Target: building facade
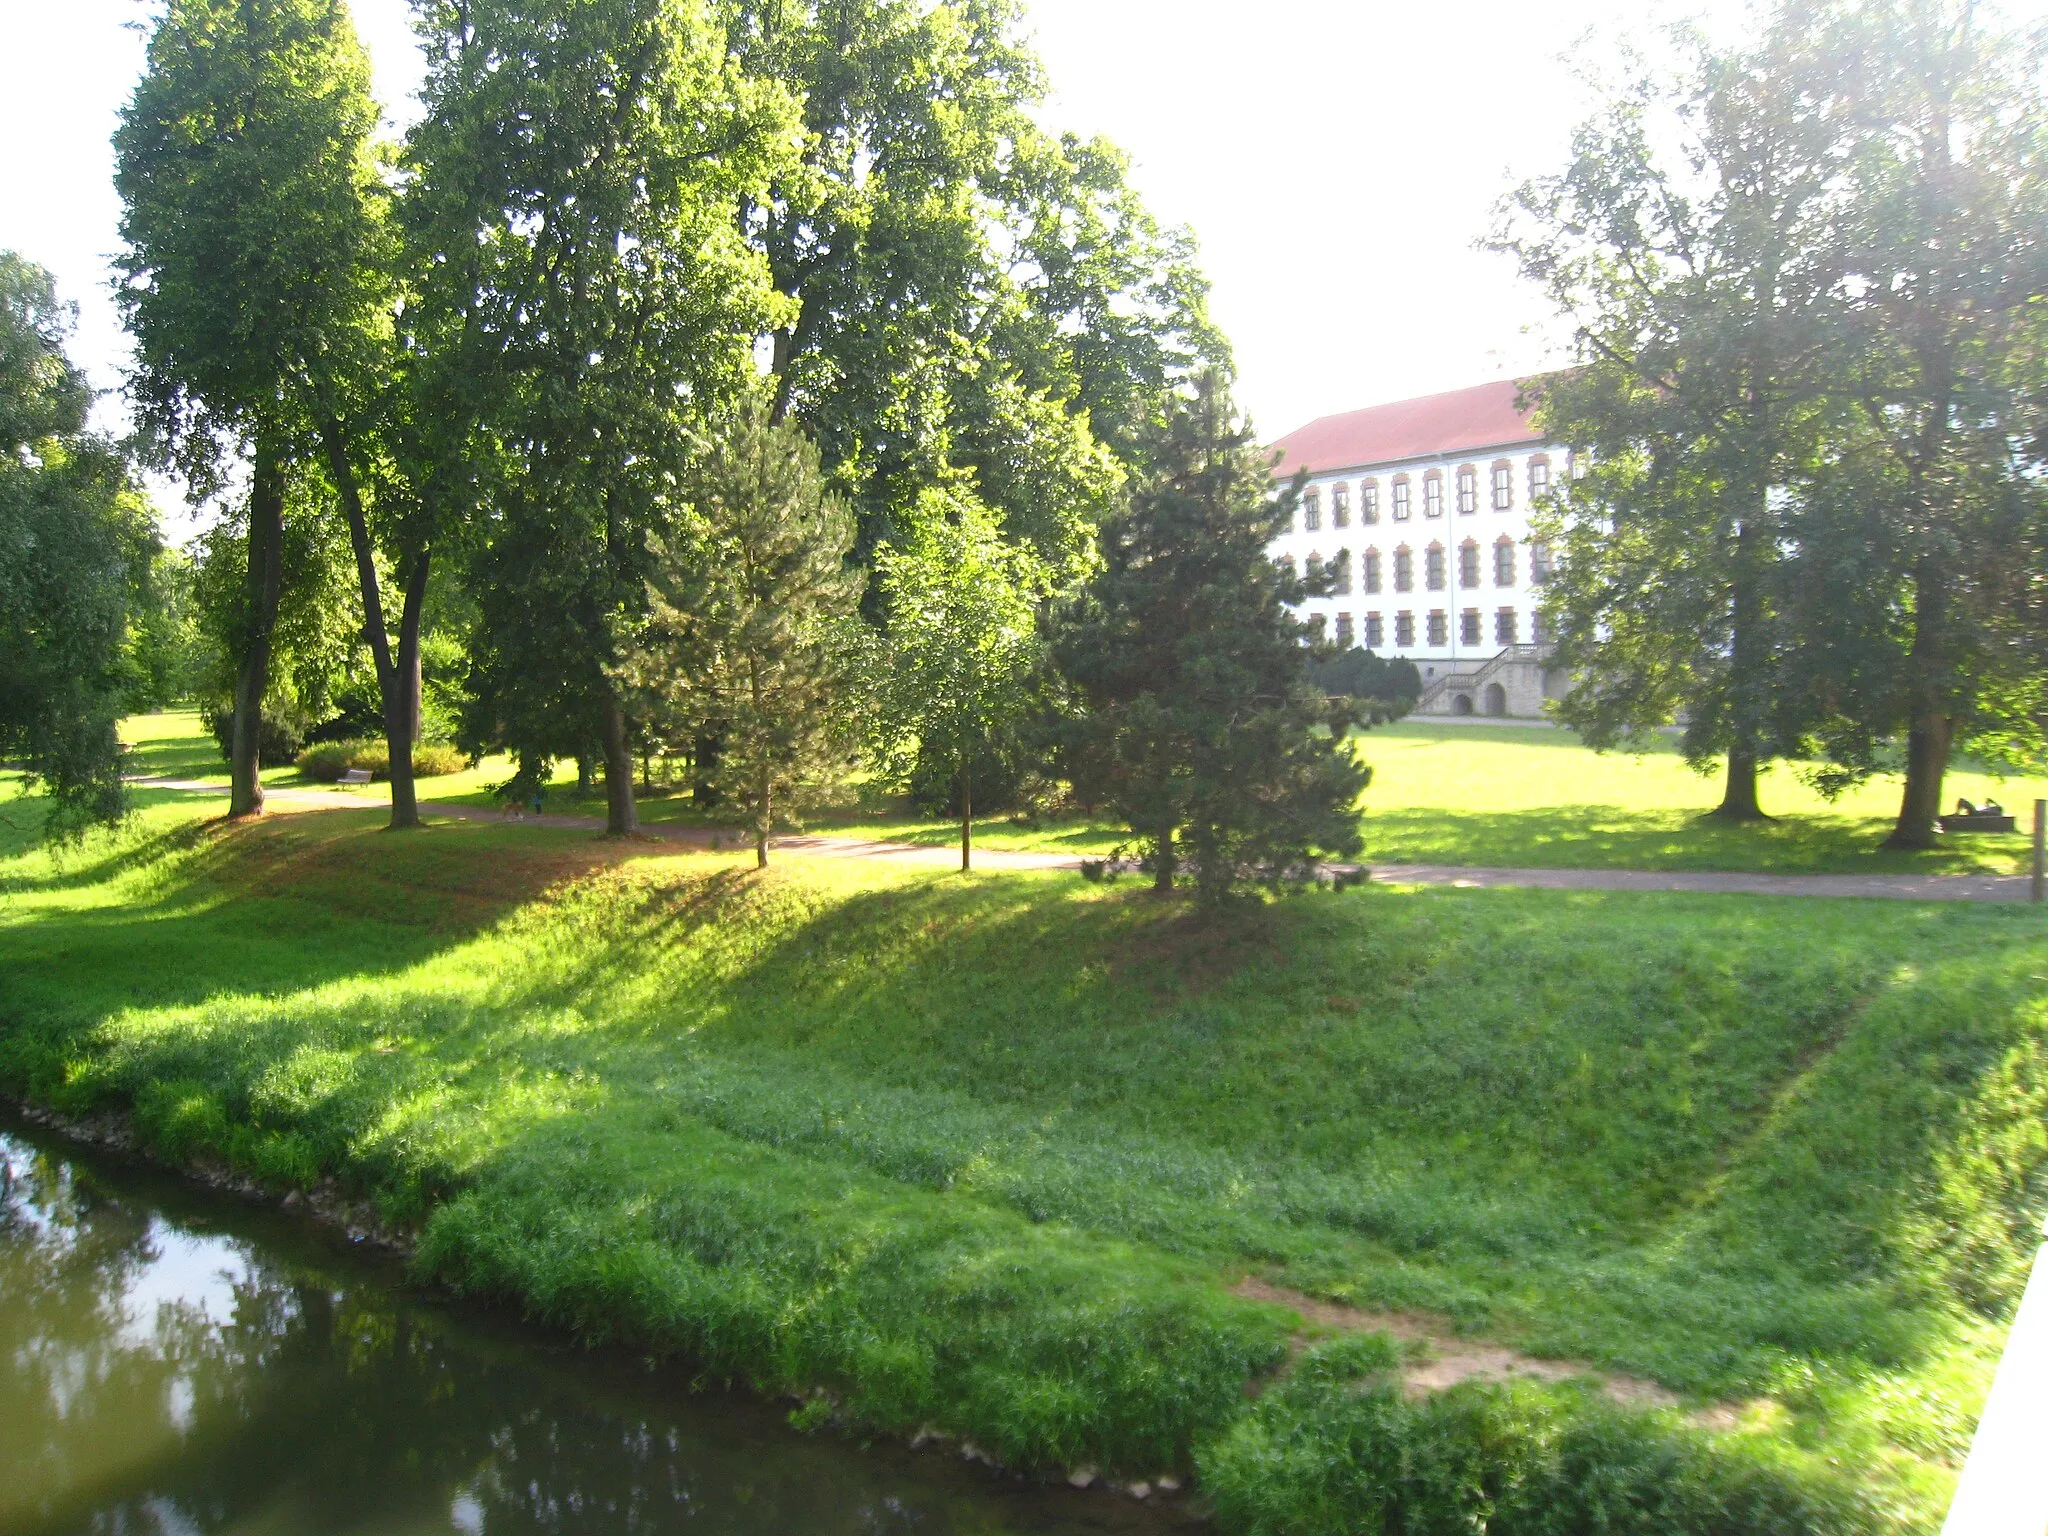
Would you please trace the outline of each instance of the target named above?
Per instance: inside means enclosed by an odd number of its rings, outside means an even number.
[[[1270,545],[1273,559],[1297,571],[1335,570],[1335,591],[1304,602],[1300,612],[1330,640],[1415,661],[1425,685],[1417,713],[1537,717],[1556,680],[1546,676],[1540,598],[1552,557],[1528,526],[1533,507],[1568,468],[1568,451],[1543,439],[1516,407],[1518,383],[1508,380],[1321,418],[1274,442],[1276,477],[1288,478],[1305,469],[1309,477],[1291,527]]]

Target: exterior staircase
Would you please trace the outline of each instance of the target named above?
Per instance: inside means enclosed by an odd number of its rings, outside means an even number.
[[[1527,690],[1514,685],[1533,670],[1538,679],[1550,648],[1540,644],[1511,644],[1473,669],[1441,673],[1427,683],[1411,714],[1418,715],[1506,715],[1511,712],[1516,694]],[[1488,684],[1500,683],[1503,706],[1495,710],[1486,708]],[[1469,710],[1456,707],[1459,698],[1470,700]],[[1541,697],[1540,680],[1535,692]]]

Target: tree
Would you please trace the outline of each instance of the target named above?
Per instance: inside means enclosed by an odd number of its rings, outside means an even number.
[[[961,869],[971,868],[974,765],[1003,740],[1035,702],[1031,682],[1041,654],[1034,601],[1049,585],[1043,567],[1025,551],[1004,541],[994,515],[970,491],[928,491],[914,526],[900,545],[884,545],[877,557],[887,621],[878,682],[875,733],[882,761],[900,776],[908,776],[920,759],[944,763],[960,792]]]
[[[115,447],[86,430],[91,391],[63,349],[69,322],[48,274],[11,252],[0,251],[0,753],[19,760],[52,801],[47,828],[64,834],[116,819],[124,812],[116,729],[128,683],[125,618],[134,575],[155,545],[155,532]]]
[[[1085,699],[1088,711],[1072,732],[1077,787],[1114,805],[1141,843],[1158,891],[1170,891],[1183,860],[1192,864],[1200,901],[1214,907],[1251,875],[1272,882],[1311,871],[1317,853],[1348,855],[1359,847],[1355,802],[1370,778],[1345,741],[1357,717],[1349,700],[1329,697],[1309,682],[1308,628],[1287,606],[1330,588],[1291,577],[1266,556],[1269,541],[1290,524],[1300,486],[1274,496],[1265,457],[1232,409],[1222,380],[1212,373],[1141,445],[1148,471],[1103,534],[1103,569],[1063,625],[1054,649],[1059,665]]]
[[[2048,669],[2048,501],[2041,488],[2045,445],[2038,429],[2048,265],[2048,181],[2040,169],[2048,132],[2032,49],[1987,27],[1976,6],[1955,0],[1892,0],[1888,4],[1794,7],[1817,52],[1832,62],[1851,135],[1842,236],[1850,337],[1837,387],[1854,412],[1815,478],[1798,527],[1802,633],[1813,688],[1824,711],[1818,735],[1847,778],[1871,772],[1896,737],[1905,737],[1905,783],[1889,847],[1931,847],[1949,753],[1966,739],[2016,765],[2048,757],[2041,678]]]
[[[845,761],[853,732],[864,631],[855,613],[864,576],[846,561],[856,536],[852,515],[823,485],[817,451],[792,423],[772,423],[770,406],[753,400],[736,411],[716,438],[700,438],[676,533],[650,536],[649,618],[628,650],[621,671],[652,717],[679,734],[719,739],[717,759],[697,766],[743,814],[761,867],[768,865],[768,841],[779,813],[786,813]]]
[[[1842,138],[1837,112],[1794,28],[1781,25],[1753,52],[1718,52],[1689,37],[1682,79],[1635,79],[1577,134],[1569,168],[1525,186],[1503,206],[1494,245],[1511,252],[1576,327],[1577,365],[1526,388],[1548,436],[1574,444],[1580,474],[1561,483],[1540,528],[1560,557],[1545,600],[1557,666],[1574,679],[1557,712],[1599,748],[1683,718],[1685,756],[1700,769],[1726,756],[1721,818],[1759,819],[1757,776],[1767,759],[1796,750],[1804,723],[1794,643],[1781,614],[1787,488],[1806,476],[1825,432],[1840,268]]]
[[[380,185],[369,141],[378,116],[369,94],[369,68],[341,0],[171,0],[151,37],[146,70],[116,134],[117,186],[124,200],[121,298],[137,350],[129,385],[148,437],[204,491],[219,487],[225,457],[243,449],[251,455],[244,627],[233,649],[239,659],[230,815],[261,812],[260,725],[282,576],[283,509],[294,461],[322,451],[354,536],[371,641],[391,716],[398,681],[388,653],[350,431],[388,308]],[[410,807],[409,741],[393,743],[395,823],[404,824]]]
[[[691,427],[752,386],[752,341],[780,318],[761,258],[746,243],[731,214],[796,147],[792,105],[780,87],[741,74],[708,7],[695,0],[476,0],[428,7],[426,112],[408,148],[422,187],[407,194],[410,237],[476,296],[441,299],[442,325],[466,338],[448,353],[473,374],[467,384],[441,370],[443,399],[461,385],[487,448],[442,454],[489,476],[480,550],[471,565],[478,599],[471,740],[496,739],[529,756],[602,745],[611,834],[634,831],[632,723],[617,689],[617,636],[641,617],[649,572],[647,540],[674,496]]]

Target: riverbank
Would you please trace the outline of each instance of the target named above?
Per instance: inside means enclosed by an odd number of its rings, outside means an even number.
[[[466,824],[392,837],[355,812],[226,830],[160,802],[117,838],[59,858],[17,851],[0,864],[0,1084],[70,1115],[120,1110],[162,1157],[218,1160],[280,1192],[330,1181],[411,1242],[419,1274],[707,1375],[808,1398],[802,1416],[910,1438],[936,1430],[1034,1474],[1147,1485],[1194,1478],[1227,1530],[1333,1532],[1369,1524],[1367,1504],[1442,1510],[1485,1498],[1492,1530],[1636,1530],[1933,1528],[1993,1360],[2042,1160],[2043,924],[2028,910],[1515,890],[1320,893],[1209,929],[1133,890],[1043,873],[973,877],[821,864],[754,875],[733,857],[611,845],[547,828]],[[1462,1355],[1496,1364],[1444,1391],[1430,1367]]]

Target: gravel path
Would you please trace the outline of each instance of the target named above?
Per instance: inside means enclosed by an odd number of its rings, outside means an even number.
[[[2026,901],[2031,881],[2025,876],[1898,874],[1787,874],[1613,869],[1505,868],[1391,864],[1373,866],[1369,878],[1384,884],[1667,892],[1913,900]],[[772,853],[843,859],[867,859],[938,868],[958,867],[958,845],[927,846],[820,834],[791,834],[772,839]],[[1082,855],[977,848],[973,856],[976,869],[1080,869]],[[640,829],[646,837],[696,847],[738,849],[746,846],[738,834],[655,824]],[[265,791],[268,803],[302,809],[358,809],[370,806],[323,791],[272,789]],[[487,807],[421,800],[421,812],[460,820],[497,821],[507,818]],[[597,832],[604,829],[603,819],[589,816],[548,814],[524,817],[520,824]],[[141,786],[225,795],[222,786],[193,780],[137,779]]]

